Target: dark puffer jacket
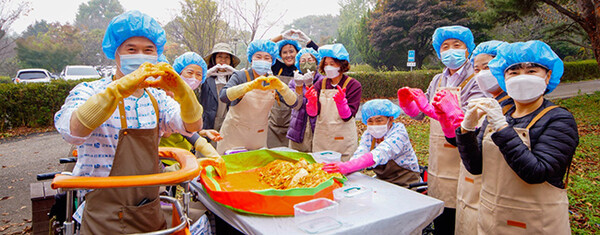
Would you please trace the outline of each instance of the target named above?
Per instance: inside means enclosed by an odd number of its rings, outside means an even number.
[[[546,107],[553,106],[552,102],[544,100],[542,106],[532,113],[520,118],[512,118],[511,115],[516,108],[512,108],[505,114],[509,126],[495,133],[490,137],[499,148],[509,166],[524,181],[531,184],[542,183],[546,181],[559,188],[564,188],[563,178],[570,165],[579,141],[577,126],[572,114],[564,108],[555,108],[547,113],[530,128],[531,150],[523,143],[514,129],[509,127],[526,128],[533,118]],[[473,132],[461,133],[458,127],[457,132],[457,144],[465,168],[471,173],[477,175],[482,173],[482,141],[484,131],[488,124],[486,119],[481,127]]]

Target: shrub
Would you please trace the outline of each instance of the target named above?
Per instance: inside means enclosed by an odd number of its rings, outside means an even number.
[[[362,99],[387,98],[397,97],[397,90],[402,87],[407,86],[415,88],[419,88],[425,91],[433,77],[442,71],[436,70],[420,70],[412,72],[400,71],[376,72],[355,72],[348,75],[358,80],[362,85]]]
[[[598,62],[595,60],[582,60],[584,61],[565,62],[565,71],[561,80],[562,81],[579,81],[592,79],[596,79],[600,78],[600,70],[598,66]]]
[[[10,128],[23,126],[32,127],[41,127],[53,125],[53,121],[54,113],[60,109],[71,89],[77,84],[87,80],[68,81],[59,80],[48,83],[12,84],[14,83],[0,84],[0,133]]]
[[[6,76],[0,76],[0,84],[8,83],[12,83],[13,82],[11,78]]]

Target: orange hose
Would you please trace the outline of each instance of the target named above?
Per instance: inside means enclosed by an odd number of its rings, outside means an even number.
[[[56,175],[50,186],[54,189],[62,188],[65,189],[93,189],[108,188],[131,187],[151,186],[162,185],[172,185],[191,180],[198,176],[200,171],[196,158],[193,154],[186,150],[178,148],[166,147],[159,147],[159,157],[166,158],[171,158],[180,163],[182,169],[172,172],[145,175],[123,176],[95,177],[87,177],[63,175],[61,174]]]

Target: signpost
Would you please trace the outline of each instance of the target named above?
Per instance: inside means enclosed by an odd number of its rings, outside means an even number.
[[[408,59],[407,66],[411,68],[410,69],[412,72],[412,68],[415,67],[416,67],[415,56],[415,50],[409,50],[408,53]]]

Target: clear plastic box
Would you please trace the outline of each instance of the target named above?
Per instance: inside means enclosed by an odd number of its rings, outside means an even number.
[[[320,163],[325,163],[340,162],[341,160],[341,153],[340,153],[333,151],[323,151],[314,153],[311,154],[316,161]]]
[[[326,198],[319,198],[300,203],[294,205],[294,217],[296,225],[302,230],[311,234],[320,233],[338,228],[342,226],[342,223],[338,221],[338,203]]]
[[[354,186],[351,185],[340,188],[333,190],[335,201],[339,203],[340,207],[340,211],[343,213],[352,213],[364,210],[372,205],[373,197],[373,189],[369,187],[363,186]]]

